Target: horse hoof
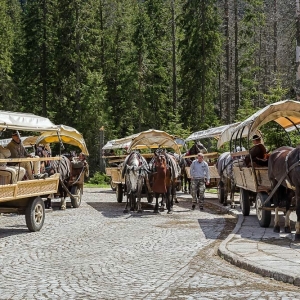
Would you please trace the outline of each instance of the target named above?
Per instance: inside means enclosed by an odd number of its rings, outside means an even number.
[[[227,203],[223,203],[223,206],[227,206],[228,204]]]
[[[273,230],[274,232],[279,233],[280,233],[280,226],[275,226]]]
[[[128,210],[126,209],[122,212],[124,213],[128,213]]]
[[[179,202],[176,198],[175,203],[179,203]]]
[[[66,210],[66,207],[65,206],[61,206],[60,209],[62,210]]]
[[[167,214],[172,214],[172,212],[173,211],[169,210],[168,209]]]
[[[143,213],[143,210],[140,209],[136,212],[140,213]]]
[[[289,226],[285,227],[284,226],[285,233],[291,233],[291,227]]]
[[[162,206],[160,209],[160,212],[164,212],[164,208]]]
[[[154,210],[154,213],[157,214],[160,212],[158,210]]]
[[[295,236],[295,241],[300,241],[300,234],[298,233],[296,233]]]
[[[130,208],[130,211],[134,211],[134,208]]]
[[[234,209],[235,209],[235,205],[231,205],[231,208]]]

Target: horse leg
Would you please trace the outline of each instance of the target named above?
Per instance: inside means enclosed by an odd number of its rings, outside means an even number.
[[[157,193],[153,193],[155,194],[156,202],[154,209],[154,213],[158,213],[159,212],[158,209],[159,205],[158,204],[158,200],[159,194]]]
[[[175,203],[179,203],[178,199],[177,201],[176,185],[176,181],[174,185],[173,184],[172,193],[171,204],[171,208],[173,207],[174,203],[175,200]]]
[[[162,195],[162,199],[160,203],[161,204],[160,209],[161,213],[162,212],[164,211],[164,207],[165,203],[164,202],[166,195],[166,193],[162,193],[164,194],[160,194]]]
[[[284,227],[285,233],[291,233],[290,219],[290,215],[292,211],[290,209],[286,208],[285,224]]]
[[[275,209],[275,214],[274,223],[274,227],[273,231],[277,233],[281,232],[280,231],[279,217],[278,212],[279,212],[279,208],[278,205]]]
[[[296,211],[297,219],[296,226],[295,241],[299,241],[300,239],[300,202],[299,193],[299,189],[297,188],[295,192],[296,202]]]
[[[136,207],[136,197],[133,192],[131,192],[130,197],[130,211],[135,211]]]
[[[143,182],[141,181],[139,181],[137,193],[137,211],[138,213],[142,213],[143,212],[141,204],[141,200],[142,188]]]
[[[128,206],[129,200],[129,196],[127,193],[127,198],[125,208],[123,212],[124,213],[128,213]]]
[[[167,188],[167,193],[165,195],[166,199],[166,203],[167,213],[170,213],[171,211],[171,198],[172,190],[172,186],[171,186]]]
[[[66,199],[64,195],[61,197],[61,201],[60,208],[61,210],[65,210],[66,208]]]

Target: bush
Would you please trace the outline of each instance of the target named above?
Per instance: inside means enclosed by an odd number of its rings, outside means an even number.
[[[110,177],[107,176],[107,175],[100,172],[95,172],[93,176],[89,179],[88,183],[93,184],[103,185],[104,184],[109,184],[110,182]]]

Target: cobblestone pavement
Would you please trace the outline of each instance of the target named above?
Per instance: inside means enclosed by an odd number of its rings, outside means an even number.
[[[117,203],[114,192],[102,189],[85,189],[82,205],[78,209],[56,210],[47,210],[45,224],[40,232],[30,233],[25,224],[24,216],[13,215],[0,217],[0,247],[1,251],[0,262],[0,299],[154,299],[300,299],[299,288],[256,275],[231,265],[216,255],[221,240],[227,237],[235,225],[235,218],[222,212],[206,201],[204,212],[190,210],[191,203],[185,199],[175,206],[172,215],[164,212],[157,215],[153,214],[153,206],[143,202],[144,214],[123,214],[124,203]]]

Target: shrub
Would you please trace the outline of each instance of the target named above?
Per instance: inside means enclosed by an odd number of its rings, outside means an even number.
[[[107,175],[97,171],[97,172],[94,173],[93,177],[90,178],[88,182],[88,183],[93,184],[103,185],[104,184],[109,184],[110,182],[110,177],[107,176]]]

